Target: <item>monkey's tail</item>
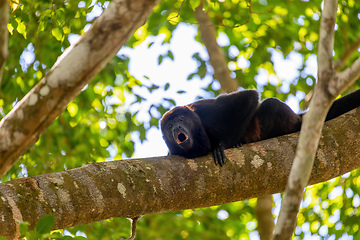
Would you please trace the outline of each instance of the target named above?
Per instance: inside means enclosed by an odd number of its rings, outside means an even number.
[[[337,117],[347,112],[360,106],[360,89],[357,90],[336,100],[330,108],[325,121],[327,121]]]

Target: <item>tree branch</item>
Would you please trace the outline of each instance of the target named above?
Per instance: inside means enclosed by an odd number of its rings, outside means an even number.
[[[8,57],[9,54],[8,49],[8,32],[7,25],[9,21],[9,2],[6,0],[0,0],[0,90],[1,88],[1,84],[5,62]]]
[[[0,222],[0,235],[9,238],[19,237],[18,228],[18,220],[30,222],[30,229],[34,227],[39,218],[46,214],[55,214],[55,220],[54,229],[60,229],[110,218],[115,217],[122,217],[133,218],[141,215],[212,206],[276,193],[284,190],[295,152],[298,134],[296,133],[264,141],[245,145],[237,149],[229,149],[225,151],[228,161],[223,167],[215,166],[211,155],[195,159],[187,159],[177,156],[171,156],[142,159],[135,159],[89,164],[83,167],[66,171],[15,180],[0,184],[0,214],[3,218]],[[360,167],[360,153],[359,149],[360,141],[360,107],[326,123],[317,153],[316,168],[312,173],[309,184],[325,181]]]
[[[352,43],[350,47],[346,49],[342,57],[335,62],[335,66],[333,67],[337,70],[340,70],[345,64],[346,60],[355,52],[357,51],[357,50],[360,46],[360,34],[357,39],[354,43]]]
[[[237,82],[234,78],[230,77],[230,72],[227,66],[227,62],[224,55],[223,51],[216,41],[216,33],[212,21],[207,12],[203,11],[203,1],[201,1],[201,4],[196,8],[195,13],[195,17],[199,24],[199,29],[201,36],[201,38],[206,48],[209,55],[209,59],[212,66],[214,70],[214,77],[218,80],[221,85],[221,90],[224,92],[233,92],[237,90],[238,86]]]
[[[266,196],[260,197],[257,199],[257,203],[255,209],[255,215],[258,222],[257,231],[258,229],[259,235],[261,240],[270,240],[272,236],[274,228],[274,218],[272,213],[273,201],[272,195],[268,195]]]
[[[36,142],[40,135],[66,107],[67,104],[78,95],[81,91],[118,51],[120,48],[146,20],[152,11],[158,0],[149,1],[141,0],[115,0],[110,3],[108,7],[98,19],[94,22],[89,31],[82,35],[78,43],[69,47],[60,57],[46,76],[16,105],[14,109],[1,120],[0,125],[0,176],[7,172],[18,158],[24,153]]]
[[[296,222],[298,211],[303,194],[303,189],[307,186],[311,172],[322,129],[326,115],[330,107],[332,102],[339,93],[332,88],[335,75],[335,71],[333,67],[334,27],[336,18],[337,4],[337,0],[325,0],[321,20],[318,56],[318,77],[319,81],[315,87],[314,97],[310,103],[309,111],[304,115],[299,140],[299,144],[297,148],[294,162],[289,177],[277,224],[276,223],[274,234],[272,239],[281,240],[287,240],[292,238]]]
[[[344,90],[353,84],[360,76],[360,58],[358,58],[347,68],[343,71],[339,73],[336,74],[336,80],[331,82],[335,85],[335,88],[342,92]]]
[[[333,60],[334,38],[334,31],[335,33],[334,27],[336,19],[337,0],[324,0],[324,7],[322,13],[320,25],[319,43],[318,50],[318,72],[319,78],[324,74],[333,68]]]

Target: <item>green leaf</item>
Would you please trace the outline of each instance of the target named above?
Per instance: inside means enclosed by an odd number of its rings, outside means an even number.
[[[54,28],[52,31],[52,35],[57,39],[55,40],[61,41],[63,37],[63,33],[62,29],[58,28]]]
[[[52,228],[54,225],[54,216],[52,215],[44,215],[44,216],[40,218],[35,228],[37,232],[41,234],[48,233],[49,233]]]
[[[27,38],[26,35],[26,27],[25,23],[21,21],[22,22],[19,22],[16,30],[22,35],[23,35],[25,39]]]
[[[28,222],[21,222],[20,225],[19,229],[20,227],[20,233],[23,234],[27,233],[29,231],[28,228],[28,226],[31,224]]]
[[[159,89],[159,86],[154,84],[152,86],[148,88],[150,92],[154,92],[152,91]]]
[[[201,0],[190,0],[189,2],[191,7],[194,12],[195,10],[200,4]]]
[[[163,60],[163,56],[161,54],[158,58],[158,65],[160,65],[161,64]]]
[[[201,64],[198,69],[198,73],[201,79],[202,77],[202,80],[205,76],[207,72],[206,66],[205,64]]]
[[[42,234],[39,234],[39,232],[35,230],[32,230],[30,231],[25,234],[26,238],[26,239],[31,240],[36,240],[40,239],[40,235]]]
[[[187,78],[187,80],[191,80],[196,74],[197,73],[194,73],[190,74]]]
[[[164,99],[164,100],[169,102],[173,105],[175,106],[176,104],[174,100],[173,99],[165,98]]]
[[[172,60],[174,60],[174,57],[172,51],[169,50],[167,54],[168,57]]]

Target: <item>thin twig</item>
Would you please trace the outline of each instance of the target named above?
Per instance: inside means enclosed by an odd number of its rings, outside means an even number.
[[[131,223],[131,236],[127,239],[121,238],[117,240],[134,240],[136,235],[136,230],[137,222],[141,216],[140,216],[130,219]]]

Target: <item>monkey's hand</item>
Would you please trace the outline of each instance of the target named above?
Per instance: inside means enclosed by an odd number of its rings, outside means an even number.
[[[237,148],[242,147],[242,143],[239,143],[235,145],[231,148]]]
[[[218,163],[221,167],[226,161],[226,157],[224,152],[224,148],[220,142],[219,145],[214,148],[213,151],[213,155],[214,161],[217,166]]]

